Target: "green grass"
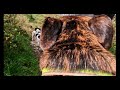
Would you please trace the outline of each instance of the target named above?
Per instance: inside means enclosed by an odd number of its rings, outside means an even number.
[[[33,51],[31,45],[30,47],[31,36],[31,32],[29,30],[33,31],[35,27],[42,27],[42,24],[45,18],[45,17],[50,16],[57,17],[56,15],[48,14],[50,15],[44,14],[5,14],[4,17],[4,75],[7,76],[38,76],[39,68],[38,64],[38,60]],[[30,28],[31,24],[33,28]]]
[[[37,59],[34,54],[32,50],[30,45],[30,41],[28,37],[26,36],[27,37],[20,35],[18,35],[18,38],[16,44],[17,42],[17,47],[15,48],[16,47],[11,47],[11,49],[8,45],[4,45],[4,67],[5,65],[4,70],[4,75],[7,76],[36,76],[38,73],[38,63]]]
[[[101,71],[95,71],[88,69],[84,70],[80,70],[81,73],[92,74],[100,76],[114,76],[112,74],[103,72]]]
[[[85,69],[79,69],[81,70],[77,70],[72,73],[79,73],[83,74],[84,73],[85,74],[99,76],[114,76],[112,74],[101,71],[97,71],[88,69],[84,70]],[[63,72],[63,70],[57,69],[44,68],[42,71],[43,73],[50,72]]]
[[[116,17],[111,21],[113,22],[114,34],[112,46],[109,51],[113,54],[116,55]]]

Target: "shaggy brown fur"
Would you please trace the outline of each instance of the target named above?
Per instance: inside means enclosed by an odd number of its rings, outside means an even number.
[[[105,49],[103,47],[98,41],[97,37],[90,31],[88,25],[85,24],[84,21],[79,19],[80,18],[75,18],[66,20],[66,24],[65,25],[62,19],[62,21],[65,29],[61,28],[62,26],[61,20],[56,19],[52,18],[46,18],[45,22],[42,29],[41,39],[40,43],[42,47],[43,52],[40,58],[40,67],[41,69],[46,68],[58,69],[62,69],[64,71],[69,71],[67,72],[75,71],[79,69],[89,69],[103,71],[108,72],[114,74],[116,74],[116,61],[114,56],[109,52]]]
[[[112,45],[112,41],[114,33],[112,22],[112,21],[107,15],[101,14],[103,15],[97,15],[92,18],[93,17],[85,16],[64,16],[61,18],[60,18],[63,22],[63,29],[65,29],[66,23],[72,20],[79,20],[81,24],[81,28],[86,26],[88,29],[86,30],[91,30],[97,37],[100,44],[101,42],[101,44],[104,48],[108,50],[109,49],[110,49]]]
[[[110,49],[112,45],[112,41],[114,33],[112,22],[112,20],[106,15],[98,15],[94,17],[88,22],[88,23],[90,27],[90,31],[91,29],[92,31],[98,38],[98,40],[105,49]]]
[[[63,26],[62,29],[65,29],[67,22],[70,22],[72,20],[76,20],[80,21],[80,22],[82,26],[82,27],[86,27],[85,26],[88,28],[90,26],[88,26],[88,22],[91,18],[92,20],[92,17],[86,16],[64,16],[59,19],[63,22]],[[86,26],[86,25],[87,25],[87,26]]]

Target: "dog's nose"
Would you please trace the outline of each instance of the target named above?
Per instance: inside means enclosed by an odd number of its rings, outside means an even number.
[[[40,38],[40,36],[37,37]]]
[[[37,32],[36,37],[38,34]]]

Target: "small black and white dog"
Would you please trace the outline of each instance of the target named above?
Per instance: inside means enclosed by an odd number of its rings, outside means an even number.
[[[41,29],[39,28],[35,28],[35,29],[32,33],[32,41],[36,41],[38,44],[39,46],[40,39]]]

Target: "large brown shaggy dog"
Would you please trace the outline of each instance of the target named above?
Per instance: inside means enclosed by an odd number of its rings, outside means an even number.
[[[40,40],[40,45],[43,51],[43,52],[40,58],[40,67],[41,69],[48,68],[57,69],[61,69],[64,71],[68,71],[68,72],[77,70],[82,69],[89,69],[103,71],[108,72],[114,74],[116,74],[116,62],[115,57],[102,46],[97,38],[91,30],[89,30],[88,24],[85,23],[84,20],[77,17],[66,18],[66,20],[65,21],[65,17],[60,20],[58,19],[47,17],[49,18],[46,18],[43,26]]]

